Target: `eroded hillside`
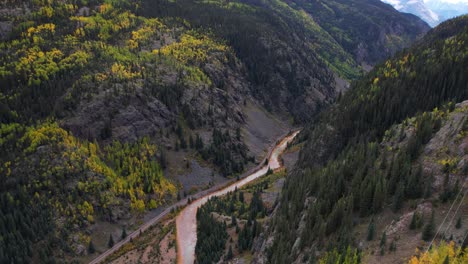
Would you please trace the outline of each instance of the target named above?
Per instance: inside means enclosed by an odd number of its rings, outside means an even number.
[[[0,178],[5,184],[0,187],[2,208],[0,219],[1,236],[0,261],[21,263],[90,258],[120,239],[122,233],[130,231],[167,204],[236,176],[256,163],[271,143],[290,128],[292,122],[301,123],[314,117],[321,109],[334,101],[347,84],[362,73],[361,62],[373,63],[402,48],[426,32],[427,26],[417,19],[380,6],[359,11],[359,16],[373,16],[358,26],[372,29],[364,36],[341,23],[328,25],[324,16],[301,4],[279,1],[225,2],[211,1],[136,1],[114,0],[64,1],[3,1],[0,5],[0,136]],[[353,20],[344,3],[330,8],[337,15]],[[388,14],[389,20],[373,15],[376,10],[381,14]]]

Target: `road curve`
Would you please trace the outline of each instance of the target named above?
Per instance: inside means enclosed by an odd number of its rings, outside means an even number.
[[[202,205],[207,202],[210,197],[222,195],[241,187],[255,179],[256,179],[266,174],[269,168],[274,170],[279,168],[282,166],[279,158],[286,148],[288,143],[292,141],[299,131],[296,131],[282,139],[271,152],[268,159],[268,165],[259,168],[249,175],[236,182],[226,187],[208,194],[194,201],[183,209],[176,218],[177,250],[177,263],[182,264],[192,264],[195,260],[195,247],[197,240],[196,227],[196,213],[198,208]]]
[[[186,202],[185,199],[183,202],[181,201],[169,207],[162,212],[157,216],[151,219],[130,234],[124,239],[115,244],[113,247],[104,252],[100,255],[91,261],[90,264],[97,264],[105,260],[106,258],[114,253],[124,245],[129,242],[130,242],[131,239],[135,239],[138,236],[143,232],[153,225],[157,223],[164,217],[170,213],[171,209],[177,207],[175,206],[180,206]]]
[[[88,263],[91,264],[97,264],[103,261],[118,250],[132,239],[134,239],[153,225],[159,222],[159,221],[170,213],[172,209],[183,206],[187,204],[187,198],[186,198],[170,206],[158,215],[142,225],[137,229],[131,233],[124,239],[118,242],[111,248],[107,250]],[[277,168],[280,166],[278,159],[279,154],[283,151],[287,144],[286,142],[283,149],[275,155],[275,150],[277,150],[279,145],[285,142],[289,137],[288,143],[294,136],[296,136],[298,132],[296,132],[287,137],[269,153],[269,164],[272,169]],[[202,197],[206,196],[219,190],[221,186],[218,185],[206,190],[198,193],[191,197],[196,199]],[[257,172],[264,170],[260,176],[266,173],[268,167],[266,166],[259,169],[257,168],[252,171]],[[271,160],[275,160],[276,162],[274,165]],[[195,244],[196,242],[196,233],[195,235]],[[249,178],[252,174],[250,173],[246,173],[250,175]],[[194,243],[193,250],[194,250],[195,245]],[[245,178],[240,181],[246,180]],[[178,242],[177,246],[180,247]],[[178,237],[176,241],[179,241]],[[180,252],[180,250],[178,247],[178,251]],[[177,259],[180,259],[179,255]],[[181,262],[178,263],[185,263]],[[184,262],[187,263],[191,262]]]

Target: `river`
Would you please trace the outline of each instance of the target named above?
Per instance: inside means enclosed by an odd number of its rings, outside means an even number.
[[[266,174],[269,168],[273,170],[277,169],[281,167],[280,156],[289,144],[299,132],[298,130],[282,139],[280,143],[276,145],[272,151],[268,160],[268,164],[260,168],[251,174],[236,182],[222,189],[215,191],[200,198],[194,201],[183,209],[176,218],[177,242],[177,263],[182,264],[192,264],[195,260],[195,248],[197,240],[197,228],[196,213],[199,207],[208,201],[208,199],[214,196],[220,196],[239,188],[256,179]]]

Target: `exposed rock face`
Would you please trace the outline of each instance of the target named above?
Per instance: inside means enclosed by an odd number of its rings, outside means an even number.
[[[7,39],[9,35],[12,30],[12,23],[8,22],[6,22],[0,21],[0,40],[5,40]]]
[[[70,117],[65,118],[62,122],[63,126],[67,128],[77,136],[90,139],[101,139],[105,140],[110,138],[125,141],[134,141],[139,138],[146,136],[152,137],[162,130],[166,130],[175,125],[181,110],[176,106],[167,106],[154,96],[147,93],[140,87],[135,87],[135,93],[129,97],[119,96],[115,97],[111,95],[111,91],[105,91],[95,96],[89,101],[82,101]],[[229,93],[221,88],[208,88],[189,88],[184,90],[181,99],[181,103],[191,115],[191,123],[194,128],[204,128],[213,127],[234,129],[245,120],[240,106],[245,99],[241,92]],[[228,89],[239,89],[232,86]]]
[[[175,118],[174,114],[170,112],[167,107],[154,97],[145,97],[141,90],[126,103],[123,100],[118,98],[112,99],[106,98],[105,94],[101,94],[95,97],[89,102],[82,102],[73,116],[64,120],[63,125],[71,131],[75,135],[83,138],[92,139],[106,139],[111,138],[124,141],[133,141],[144,136],[153,136],[161,129],[167,127]]]

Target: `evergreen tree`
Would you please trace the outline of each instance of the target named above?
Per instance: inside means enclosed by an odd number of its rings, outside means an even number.
[[[165,152],[164,152],[161,147],[160,152],[160,159],[159,157],[160,164],[162,169],[166,169],[167,167],[167,161]]]
[[[432,211],[431,216],[431,218],[429,222],[428,222],[424,228],[422,235],[422,239],[426,241],[430,241],[433,237],[434,236],[435,224],[434,215],[434,211]]]
[[[456,229],[460,229],[462,225],[462,222],[461,217],[458,217],[455,227]]]
[[[236,218],[233,213],[231,216],[231,226],[236,226],[237,224]]]
[[[449,256],[447,255],[444,260],[443,264],[450,264]]]
[[[180,147],[183,149],[187,149],[187,143],[185,137],[181,137],[180,140]]]
[[[416,219],[417,212],[414,212],[412,216],[411,223],[410,221],[409,229],[412,230],[416,229],[416,223],[417,219],[416,221],[417,217]]]
[[[202,150],[204,147],[203,141],[200,136],[199,134],[196,134],[195,144],[195,148],[198,150]]]
[[[267,176],[273,174],[273,171],[269,166],[266,174]]]
[[[88,249],[88,253],[91,254],[95,253],[95,247],[93,242],[92,239],[89,243]]]
[[[370,241],[374,239],[375,231],[375,226],[373,218],[372,217],[370,224],[369,222],[368,228],[367,241]]]
[[[230,244],[228,252],[226,256],[226,260],[231,260],[233,258],[233,254],[232,247]]]
[[[108,247],[111,248],[114,246],[114,240],[112,234],[110,234],[108,242]]]
[[[419,228],[421,224],[420,224],[422,221],[421,217],[417,211],[416,210],[413,214],[409,227],[410,230],[413,230]]]
[[[431,172],[431,174],[428,180],[426,181],[424,193],[424,198],[428,198],[432,196],[432,185],[434,178],[433,174]]]
[[[402,207],[404,199],[404,185],[401,183],[399,183],[397,189],[397,190],[394,196],[393,203],[393,211],[396,212]]]
[[[124,227],[122,231],[121,238],[121,239],[125,239],[127,236],[126,228]]]
[[[468,246],[468,230],[466,231],[465,232],[464,238],[465,237],[464,241],[462,241],[462,250],[465,250]]]
[[[381,238],[380,243],[380,247],[384,247],[386,244],[387,237],[386,232],[387,231],[384,231]]]
[[[373,212],[375,213],[379,212],[382,208],[384,204],[386,190],[385,192],[385,184],[384,184],[382,179],[379,179],[374,192],[373,199]]]
[[[195,147],[194,140],[192,135],[190,135],[189,138],[189,147],[192,149]]]
[[[389,250],[392,252],[395,252],[397,248],[396,249],[396,244],[395,240],[391,240],[393,241],[391,242]]]
[[[238,141],[241,140],[241,132],[239,127],[237,128],[236,129],[236,138]]]

